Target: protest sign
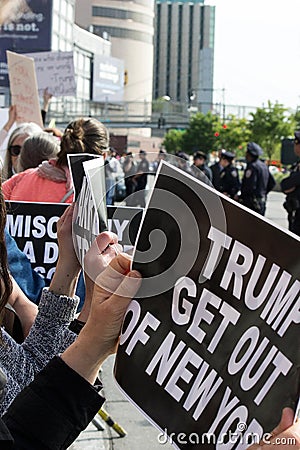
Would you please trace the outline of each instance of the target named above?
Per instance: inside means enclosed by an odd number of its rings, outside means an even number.
[[[32,122],[36,123],[40,126],[43,127],[42,119],[38,95],[37,85],[34,62],[32,58],[9,51],[7,51],[7,56],[9,75],[11,98],[12,96],[11,103],[16,105],[17,113],[17,123],[28,122]]]
[[[39,95],[42,96],[45,89],[48,89],[48,92],[57,97],[64,96],[76,96],[76,87],[73,56],[73,52],[38,52],[34,53],[28,53],[27,56],[34,59],[37,81]]]
[[[6,201],[7,211],[7,229],[14,238],[19,248],[27,255],[34,269],[47,279],[50,280],[54,272],[58,256],[58,249],[56,229],[56,223],[61,215],[69,204],[22,202]],[[125,251],[133,248],[142,214],[142,209],[125,207],[109,206],[107,209],[108,214],[107,229],[117,234],[119,242],[123,246]]]
[[[54,272],[58,256],[58,248],[56,228],[56,224],[60,216],[62,215],[68,204],[45,203],[22,202],[6,201],[7,211],[7,218],[6,225],[8,230],[15,240],[18,246],[26,255],[29,259],[34,269],[47,279],[50,280]]]
[[[299,343],[300,303],[299,261],[300,239],[288,232],[284,231],[265,219],[169,164],[161,163],[153,191],[144,215],[137,239],[133,268],[140,271],[143,277],[141,287],[127,309],[114,369],[117,382],[124,393],[161,431],[161,444],[168,437],[176,448],[197,449],[245,449],[253,442],[268,438],[268,434],[280,421],[282,409],[287,405],[295,410],[299,395],[300,365]]]
[[[105,198],[105,187],[104,160],[102,156],[91,154],[67,154],[69,167],[75,192],[75,200],[76,202],[74,210],[73,230],[73,240],[77,256],[82,265],[86,253],[99,233],[107,229],[107,214]]]

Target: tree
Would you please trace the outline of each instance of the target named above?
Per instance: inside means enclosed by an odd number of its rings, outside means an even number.
[[[296,111],[292,116],[292,119],[294,123],[294,131],[299,130],[300,130],[300,111],[299,106]]]
[[[163,141],[162,144],[168,153],[175,153],[182,150],[182,148],[184,137],[186,130],[182,130],[172,129],[168,131],[168,132],[165,136]]]
[[[250,134],[249,127],[249,123],[247,119],[243,118],[240,119],[233,115],[231,115],[227,118],[226,123],[220,124],[218,144],[218,150],[223,148],[230,151],[235,153],[237,157],[245,155],[246,146],[249,141]]]
[[[189,154],[190,154],[198,150],[202,151],[207,154],[211,152],[212,150],[216,150],[218,145],[218,134],[216,137],[216,134],[220,128],[220,117],[209,112],[205,114],[199,112],[191,117],[189,125],[184,136],[182,150]]]
[[[293,119],[288,114],[288,110],[282,104],[276,103],[273,106],[269,100],[267,108],[257,108],[256,112],[251,114],[252,118],[249,123],[249,129],[251,132],[251,140],[259,144],[263,149],[270,161],[273,158],[279,159],[279,153],[282,139],[289,137],[293,134]]]

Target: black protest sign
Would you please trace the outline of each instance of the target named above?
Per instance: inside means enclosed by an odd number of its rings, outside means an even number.
[[[70,168],[70,174],[72,181],[72,185],[74,188],[74,200],[77,200],[82,187],[83,179],[85,176],[85,172],[83,164],[85,162],[97,158],[103,158],[99,155],[83,153],[78,154],[69,154],[67,155],[69,170]]]
[[[44,277],[50,281],[54,272],[58,256],[57,229],[56,225],[58,220],[68,205],[67,204],[45,203],[34,203],[6,201],[7,211],[7,218],[6,225],[8,230],[15,240],[18,246],[30,260],[32,267]]]
[[[26,255],[29,259],[33,268],[46,278],[50,280],[54,272],[58,256],[58,249],[56,227],[58,219],[62,215],[68,204],[24,202],[6,201],[7,211],[7,229],[16,241],[18,246]],[[124,250],[128,250],[134,246],[143,210],[140,208],[135,208],[112,206],[107,206],[108,222],[107,229],[118,235],[119,243],[123,245]]]
[[[266,220],[170,165],[163,163],[160,167],[153,192],[137,238],[133,267],[144,275],[141,288],[129,306],[125,318],[115,364],[115,377],[122,390],[171,440],[177,448],[199,448],[214,449],[248,448],[253,438],[256,442],[280,422],[282,409],[287,406],[295,409],[299,394],[300,342],[300,281],[300,243],[298,238],[276,227]]]
[[[134,247],[142,216],[143,210],[144,209],[136,207],[118,206],[108,206],[107,209],[108,216],[107,227],[108,231],[114,232],[118,236],[118,240],[123,246],[124,251],[129,251]]]
[[[104,161],[103,157],[99,155],[83,154],[67,154],[70,172],[75,192],[75,199],[76,201],[74,213],[73,231],[75,250],[82,265],[86,253],[99,233],[107,229],[107,214],[105,192],[105,184]]]

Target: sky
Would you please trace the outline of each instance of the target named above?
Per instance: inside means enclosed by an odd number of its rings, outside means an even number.
[[[215,40],[214,91],[214,102],[222,102],[222,88],[226,105],[240,105],[260,107],[267,104],[269,99],[272,103],[278,102],[289,108],[296,109],[300,104],[300,0],[206,0],[205,4],[216,5]]]

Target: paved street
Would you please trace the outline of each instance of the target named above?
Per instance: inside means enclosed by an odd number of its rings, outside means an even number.
[[[158,442],[159,431],[146,420],[143,416],[123,395],[116,386],[113,379],[112,372],[114,357],[112,357],[104,364],[102,377],[105,388],[105,395],[106,399],[105,408],[116,422],[117,422],[129,433],[124,438],[120,438],[115,431],[106,426],[105,432],[97,431],[94,425],[90,424],[85,432],[83,432],[71,448],[73,450],[92,450],[96,449],[117,450],[161,450],[163,449],[168,450],[173,448],[169,443],[164,445]],[[282,206],[284,199],[284,195],[277,192],[270,192],[268,199],[266,217],[283,228],[287,228],[286,213]]]

